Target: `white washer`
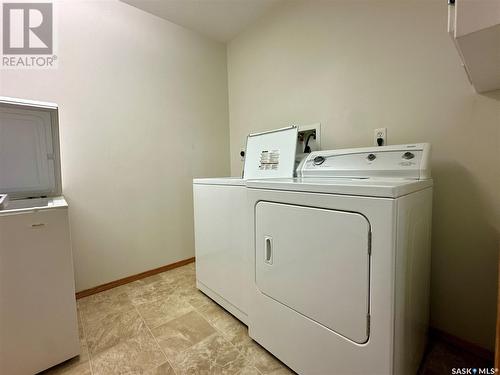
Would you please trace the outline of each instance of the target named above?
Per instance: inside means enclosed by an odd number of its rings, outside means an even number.
[[[195,237],[196,272],[197,287],[243,322],[247,324],[248,298],[250,286],[250,267],[247,248],[249,239],[246,210],[247,209],[246,182],[248,178],[269,178],[292,177],[294,172],[297,137],[297,126],[290,127],[259,133],[250,134],[247,139],[244,173],[243,178],[206,178],[193,180],[194,221]]]
[[[246,209],[247,205],[245,180],[240,178],[193,179],[194,218],[195,236],[196,273],[197,288],[206,294],[243,322],[247,323],[249,279],[249,271],[250,265],[246,248],[248,242]]]
[[[247,182],[249,223],[252,236],[249,249],[252,285],[248,319],[250,336],[299,374],[381,374],[416,374],[425,345],[429,311],[429,291],[432,184],[429,168],[429,143],[371,148],[313,152],[302,166],[299,178],[251,181]]]

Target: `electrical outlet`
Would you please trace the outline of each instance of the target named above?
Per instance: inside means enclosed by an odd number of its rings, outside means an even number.
[[[377,146],[383,146],[387,145],[387,128],[379,128],[374,130],[374,145]]]

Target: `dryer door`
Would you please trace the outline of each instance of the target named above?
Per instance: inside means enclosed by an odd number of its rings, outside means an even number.
[[[370,224],[364,216],[357,213],[260,201],[255,207],[256,249],[256,285],[262,293],[327,328],[357,343],[363,343],[368,340],[369,288],[370,261],[369,248]]]

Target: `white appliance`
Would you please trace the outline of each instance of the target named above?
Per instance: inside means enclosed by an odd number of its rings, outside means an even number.
[[[249,229],[253,234],[248,248],[252,271],[248,322],[249,335],[300,375],[349,374],[416,374],[425,346],[429,312],[429,289],[432,188],[429,165],[430,144],[409,145],[313,152],[309,155],[295,179],[255,180],[247,182]]]
[[[247,139],[245,163],[243,178],[206,178],[193,180],[196,275],[197,287],[243,322],[247,324],[248,298],[250,283],[250,267],[247,248],[249,239],[246,210],[247,209],[246,182],[248,178],[268,178],[293,177],[295,165],[295,155],[298,129],[294,126],[260,133],[250,134]]]
[[[58,122],[58,107],[54,104],[0,97],[0,193],[8,193],[9,199],[0,211],[0,374],[19,375],[30,375],[46,369],[75,356],[80,353],[77,320],[73,267],[68,216],[68,206],[61,194],[61,183]]]

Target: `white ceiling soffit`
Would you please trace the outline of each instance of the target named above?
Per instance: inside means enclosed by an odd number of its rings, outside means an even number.
[[[220,42],[225,42],[229,41],[273,7],[284,0],[120,0],[126,3],[167,20],[177,24],[196,31]]]

